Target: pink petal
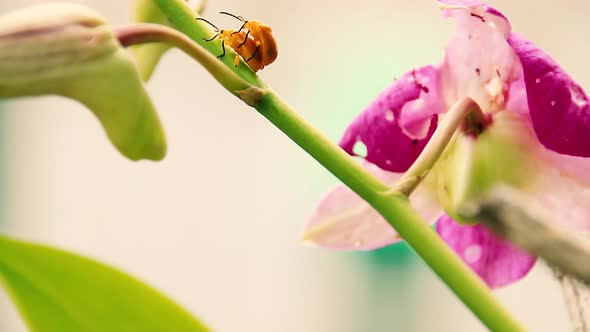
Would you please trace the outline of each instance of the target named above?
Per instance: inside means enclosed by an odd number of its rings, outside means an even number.
[[[528,189],[534,199],[556,219],[555,221],[580,231],[590,232],[590,182],[584,182],[558,168],[547,168],[542,171],[541,175],[537,177],[535,183]],[[585,165],[586,176],[590,169],[590,161],[586,159]]]
[[[544,149],[545,160],[549,161],[553,167],[557,169],[562,176],[566,176],[576,180],[575,181],[586,186],[590,186],[590,158],[571,156],[558,153],[550,150]]]
[[[439,93],[438,80],[438,69],[432,66],[428,66],[406,73],[378,96],[353,122],[347,129],[340,142],[341,147],[351,155],[356,155],[353,151],[359,142],[364,144],[367,149],[367,155],[362,157],[383,169],[394,172],[402,172],[408,169],[418,156],[437,127],[437,114],[444,111]]]
[[[586,157],[590,157],[590,106],[588,97],[582,89],[551,57],[531,42],[513,33],[510,37],[509,42],[520,59],[524,75],[529,108],[535,131],[541,143],[547,148],[562,154]]]
[[[401,240],[396,231],[367,203],[343,184],[335,188],[324,196],[314,210],[305,228],[303,238],[308,243],[326,248],[342,250],[371,250],[391,244]],[[411,203],[421,214],[426,220],[434,222],[441,212],[440,208],[428,192],[420,186],[411,198]],[[392,185],[401,175],[382,170],[367,161],[364,166],[383,181]]]
[[[536,259],[515,246],[497,237],[481,225],[470,226],[458,224],[447,215],[442,215],[437,222],[437,230],[441,237],[490,287],[495,288],[504,286],[523,278],[533,266]]]
[[[453,103],[466,97],[472,97],[485,112],[494,112],[504,110],[508,100],[508,93],[512,83],[516,81],[522,76],[522,72],[519,59],[506,40],[511,32],[510,23],[502,14],[490,7],[483,5],[478,1],[444,1],[442,4],[446,14],[456,20],[457,28],[446,50],[445,61],[441,69],[441,84],[446,108],[450,107]]]
[[[476,0],[439,0],[437,1],[440,7],[445,10],[458,9],[468,9],[474,14],[481,16],[484,21],[487,18],[494,20],[494,23],[501,27],[507,36],[511,29],[510,23],[506,17],[500,12],[494,8],[487,5],[482,1]],[[486,14],[493,15],[488,17]],[[448,12],[445,14],[449,14]]]
[[[522,116],[530,119],[529,112],[525,81],[523,75],[520,78],[512,82],[508,91],[507,96],[508,97],[505,109],[511,112],[517,113]],[[532,131],[532,123],[528,124],[530,125]],[[533,132],[533,136],[537,137],[536,136]]]

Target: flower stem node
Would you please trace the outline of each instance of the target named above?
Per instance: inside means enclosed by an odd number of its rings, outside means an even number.
[[[247,105],[252,107],[256,107],[264,95],[265,91],[265,89],[263,89],[256,87],[253,86],[243,90],[236,90],[235,93],[238,97],[244,101]]]
[[[67,4],[48,4],[24,9],[0,16],[0,98],[7,98],[46,95],[59,95],[74,99],[91,109],[103,126],[110,140],[121,153],[131,160],[148,159],[161,160],[166,152],[165,136],[159,119],[131,58],[120,45],[103,17],[83,6]]]

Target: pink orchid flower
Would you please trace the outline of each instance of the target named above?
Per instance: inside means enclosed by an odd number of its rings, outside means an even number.
[[[587,96],[578,84],[548,55],[529,41],[512,32],[508,19],[498,11],[477,0],[439,0],[443,13],[457,22],[457,28],[449,43],[443,64],[426,66],[407,72],[379,95],[349,126],[340,142],[341,147],[353,156],[356,143],[366,145],[365,165],[371,172],[391,185],[412,165],[437,128],[439,121],[453,104],[467,97],[474,99],[489,119],[479,135],[457,133],[434,168],[409,199],[427,221],[436,221],[437,232],[475,272],[491,287],[500,287],[523,278],[534,264],[535,258],[494,235],[480,225],[470,225],[456,222],[455,208],[470,197],[484,192],[499,183],[510,185],[528,194],[559,217],[558,221],[585,231],[590,230],[590,154],[590,107]],[[363,200],[343,185],[331,191],[319,202],[305,229],[304,240],[317,246],[342,250],[371,250],[402,240],[387,222]]]

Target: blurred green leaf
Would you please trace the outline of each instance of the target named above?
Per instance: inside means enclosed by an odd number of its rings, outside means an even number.
[[[209,331],[206,327],[182,308],[152,288],[130,276],[98,262],[56,249],[0,237],[0,280],[9,292],[30,330],[35,332],[104,331],[139,331],[143,332],[156,331]]]

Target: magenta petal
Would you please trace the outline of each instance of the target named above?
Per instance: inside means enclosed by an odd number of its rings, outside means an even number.
[[[523,278],[531,269],[536,259],[515,246],[497,237],[481,225],[470,226],[458,224],[447,215],[442,215],[437,222],[437,230],[443,240],[447,242],[450,247],[492,288],[502,287]]]
[[[549,55],[529,41],[514,33],[510,35],[509,42],[521,61],[525,80],[528,104],[535,132],[540,141],[546,148],[562,154],[584,157],[590,157],[590,108],[589,99],[582,89]]]
[[[351,155],[356,155],[353,151],[357,142],[363,143],[367,150],[366,160],[377,165],[382,169],[394,172],[405,172],[418,156],[436,129],[437,125],[437,114],[443,112],[444,108],[439,94],[438,79],[438,68],[427,66],[406,73],[384,91],[359,115],[347,129],[340,142],[340,146]]]

